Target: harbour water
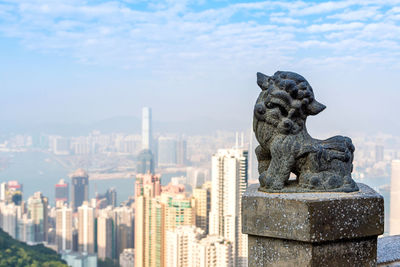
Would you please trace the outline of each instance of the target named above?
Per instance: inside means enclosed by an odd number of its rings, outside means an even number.
[[[54,204],[54,185],[62,178],[68,181],[70,180],[68,175],[74,171],[63,166],[49,154],[45,152],[17,152],[9,153],[1,152],[0,157],[6,159],[7,165],[0,169],[0,182],[13,180],[17,180],[18,182],[23,184],[23,197],[25,200],[35,192],[40,191],[47,197],[52,205]],[[125,200],[134,193],[134,178],[124,178],[120,179],[100,180],[90,180],[89,185],[89,197],[91,198],[95,196],[95,189],[100,193],[104,193],[109,187],[115,187],[117,191],[117,197],[118,203]]]

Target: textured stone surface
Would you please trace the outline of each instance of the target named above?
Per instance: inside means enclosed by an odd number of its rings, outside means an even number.
[[[303,266],[336,266],[376,266],[376,236],[362,239],[350,240],[339,242],[333,242],[311,243],[264,237],[249,235],[248,243],[249,247],[249,267],[270,266],[292,266],[296,267]]]
[[[259,164],[259,172],[260,190],[268,192],[278,192],[293,191],[297,192],[316,191],[347,192],[357,191],[358,187],[351,177],[354,147],[350,138],[342,136],[335,136],[325,140],[313,139],[308,133],[306,127],[306,117],[312,115],[316,115],[326,108],[325,106],[315,100],[313,90],[308,82],[301,75],[291,72],[279,71],[270,77],[257,72],[257,82],[262,90],[255,105],[254,110],[253,128],[257,139],[260,144],[256,149],[256,153]],[[297,176],[296,182],[288,189],[290,172]]]
[[[377,258],[378,266],[400,266],[400,235],[395,235],[397,236],[389,236],[383,237],[378,239],[378,243]]]
[[[350,193],[332,192],[306,193],[267,193],[258,191],[258,185],[250,185],[242,197],[242,229],[244,234],[309,242],[315,242],[334,241],[374,236],[382,234],[384,229],[384,212],[383,197],[367,186],[363,184],[358,184],[360,191]]]

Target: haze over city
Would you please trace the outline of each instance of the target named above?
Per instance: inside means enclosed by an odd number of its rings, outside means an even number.
[[[0,266],[44,266],[63,267],[69,266],[108,267],[241,267],[266,266],[270,259],[279,267],[291,262],[296,266],[302,266],[302,250],[318,266],[327,259],[332,266],[364,266],[400,262],[400,249],[388,248],[384,244],[400,246],[400,210],[396,205],[400,200],[400,125],[398,117],[400,99],[398,78],[400,71],[400,0],[375,1],[365,0],[322,1],[135,0],[97,1],[3,0],[0,6]],[[308,252],[322,244],[328,249],[318,255]],[[265,242],[255,247],[255,239]]]

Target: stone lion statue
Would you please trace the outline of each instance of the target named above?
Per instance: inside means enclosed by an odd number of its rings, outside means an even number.
[[[270,77],[257,72],[257,82],[262,90],[254,107],[254,113],[253,128],[257,139],[260,145],[255,149],[259,165],[258,168],[259,172],[260,190],[270,192],[336,191],[349,192],[358,191],[358,187],[351,177],[354,147],[350,138],[342,136],[335,136],[325,140],[313,139],[308,133],[306,127],[306,120],[308,115],[316,115],[325,109],[324,105],[315,100],[313,90],[305,78],[293,72],[279,71]],[[295,181],[289,180],[291,172],[297,176]]]

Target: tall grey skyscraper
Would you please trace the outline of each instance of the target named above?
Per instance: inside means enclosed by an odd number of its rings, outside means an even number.
[[[152,149],[152,115],[151,108],[149,107],[144,107],[142,110],[142,149]]]
[[[71,202],[74,213],[80,205],[81,206],[84,201],[88,201],[89,195],[89,191],[88,187],[89,185],[88,174],[82,169],[77,169],[71,176]]]
[[[400,233],[400,209],[398,205],[400,201],[400,160],[393,160],[391,164],[391,178],[390,201],[390,222],[389,226],[390,228],[390,232],[389,230],[390,235],[399,235]]]

